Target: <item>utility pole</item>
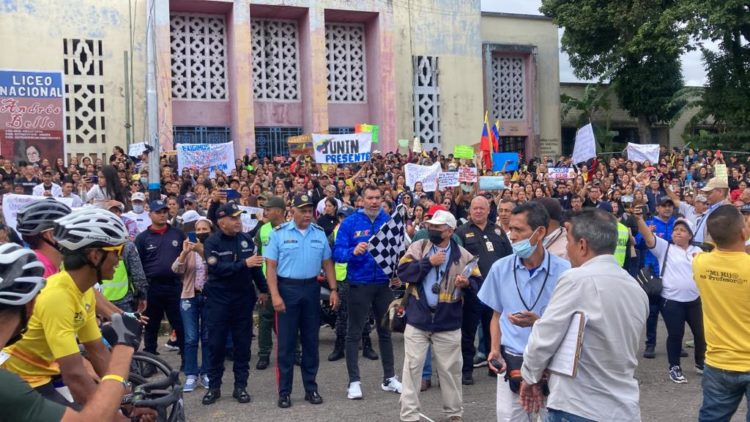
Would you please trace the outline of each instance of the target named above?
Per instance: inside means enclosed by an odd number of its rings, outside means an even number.
[[[155,2],[158,0],[149,0],[146,2],[147,57],[146,102],[147,118],[147,142],[152,148],[149,154],[148,173],[149,171],[148,184],[149,196],[151,200],[160,199],[160,171],[159,167],[160,157],[160,146],[158,128],[158,101],[156,87],[156,75],[155,16]]]

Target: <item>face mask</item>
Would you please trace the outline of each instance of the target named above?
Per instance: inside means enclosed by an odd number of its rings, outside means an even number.
[[[133,210],[136,214],[140,214],[144,212],[144,205],[133,204]]]
[[[196,239],[197,238],[199,242],[203,244],[207,240],[210,235],[210,233],[199,233],[197,234],[196,235]]]
[[[513,253],[522,259],[526,259],[530,257],[534,252],[538,245],[538,241],[536,245],[531,245],[530,240],[533,236],[536,231],[533,232],[531,237],[526,239],[516,242],[512,244]]]
[[[436,245],[442,243],[443,241],[442,235],[442,231],[434,230],[428,230],[428,234],[430,242]]]
[[[145,177],[141,177],[140,179],[140,183],[145,186],[147,184],[147,180],[149,180]]]

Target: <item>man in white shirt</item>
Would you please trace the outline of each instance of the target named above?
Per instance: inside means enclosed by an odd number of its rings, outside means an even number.
[[[138,233],[144,232],[152,223],[148,213],[145,210],[145,202],[146,198],[144,193],[140,192],[132,193],[131,200],[133,209],[122,216],[136,222],[138,229]]]
[[[342,205],[342,202],[337,198],[335,198],[336,192],[336,187],[332,185],[327,185],[325,191],[326,197],[319,201],[316,207],[316,216],[321,216],[325,211],[325,207],[326,199],[330,198],[334,199],[337,203],[339,209]]]
[[[617,245],[617,223],[613,216],[600,209],[585,209],[572,217],[567,229],[569,259],[574,268],[565,272],[558,282],[545,313],[534,325],[524,353],[522,371],[521,400],[526,411],[534,411],[542,406],[544,399],[540,382],[562,343],[575,312],[582,312],[586,318],[582,347],[575,376],[551,374],[549,380],[550,395],[547,400],[548,422],[569,420],[584,421],[641,421],[639,402],[639,386],[634,374],[638,363],[637,352],[649,312],[648,296],[635,280],[619,266],[613,254]]]
[[[667,194],[678,209],[679,213],[682,215],[695,226],[708,210],[709,205],[707,196],[701,193],[696,194],[692,205],[680,199],[679,196],[670,189],[666,189]]]
[[[60,197],[63,194],[62,189],[60,186],[52,182],[52,174],[50,170],[46,170],[43,174],[42,179],[42,183],[35,186],[32,191],[32,195],[35,196]]]
[[[61,197],[66,198],[72,198],[72,208],[77,208],[83,206],[83,200],[77,195],[73,192],[74,186],[72,181],[68,180],[63,182],[62,189],[62,193]]]

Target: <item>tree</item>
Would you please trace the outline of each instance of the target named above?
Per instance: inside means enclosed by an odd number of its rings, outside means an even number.
[[[562,38],[562,48],[569,56],[575,75],[583,79],[611,80],[620,104],[634,117],[638,119],[640,143],[651,143],[651,126],[656,123],[670,121],[678,109],[669,106],[672,102],[674,95],[683,86],[679,58],[686,47],[688,36],[687,32],[679,23],[677,18],[684,10],[679,0],[648,1],[644,0],[543,0],[540,11],[566,30]]]
[[[591,122],[593,128],[596,141],[598,144],[600,152],[611,152],[623,149],[625,147],[613,141],[616,133],[611,131],[610,106],[610,91],[609,87],[601,84],[587,84],[581,98],[572,97],[566,94],[561,94],[561,110],[562,118],[575,111],[579,113],[577,118],[576,125],[579,128]],[[602,114],[604,115],[603,124],[597,123],[602,121]]]

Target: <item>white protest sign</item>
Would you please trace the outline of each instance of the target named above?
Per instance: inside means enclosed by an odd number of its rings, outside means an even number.
[[[342,164],[363,162],[367,162],[371,160],[372,133],[355,133],[353,134],[332,135],[328,134],[312,134],[313,147],[315,158],[315,162],[321,164]]]
[[[459,183],[473,183],[477,181],[478,176],[476,167],[460,167],[458,171],[459,175]]]
[[[458,172],[440,172],[438,179],[440,189],[444,188],[453,187],[459,186],[459,179],[458,181],[459,176]]]
[[[440,163],[436,163],[430,166],[425,166],[409,163],[405,167],[405,173],[406,185],[413,191],[416,182],[421,182],[423,186],[423,190],[426,192],[432,192],[436,190],[438,177],[441,171]]]
[[[242,227],[242,231],[246,233],[251,231],[259,224],[259,220],[263,218],[263,208],[254,207],[246,206],[242,206],[238,205],[239,209],[246,212],[240,215],[243,228]],[[254,216],[255,218],[251,218]]]
[[[596,156],[596,148],[594,132],[591,124],[589,123],[577,131],[575,140],[574,151],[572,157],[573,163],[576,164],[586,161]]]
[[[660,144],[640,144],[628,143],[627,148],[628,159],[632,161],[643,163],[643,162],[648,161],[652,164],[658,163],[659,158]]]
[[[504,176],[483,176],[479,178],[479,190],[502,190],[506,189],[504,182]]]
[[[205,167],[209,168],[211,177],[213,177],[217,169],[227,173],[234,168],[234,148],[232,142],[218,144],[177,144],[177,150],[178,172],[181,175],[184,168],[194,168],[201,169]]]
[[[548,174],[548,178],[551,180],[568,180],[576,178],[576,174],[574,168],[568,168],[563,167],[563,168],[547,168]]]
[[[15,194],[5,194],[3,197],[2,210],[6,226],[16,229],[16,217],[19,210],[30,203],[46,199],[46,197],[40,196],[23,195]],[[73,204],[73,198],[54,197],[54,199],[72,208]]]
[[[144,142],[140,142],[142,143],[133,143],[129,145],[128,152],[128,156],[134,157],[138,157],[145,152],[147,144]]]

